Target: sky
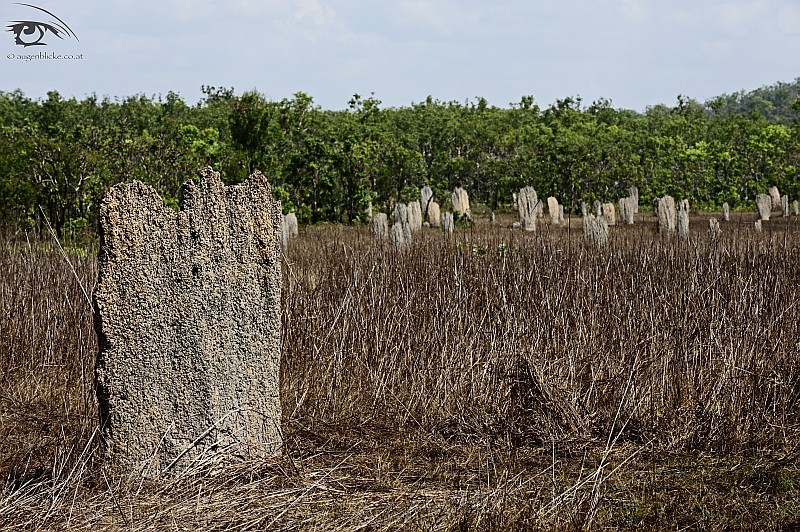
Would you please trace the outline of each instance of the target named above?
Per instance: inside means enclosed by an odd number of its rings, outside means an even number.
[[[481,0],[229,0],[24,0],[18,3],[0,0],[0,17],[5,31],[19,20],[62,25],[62,40],[47,31],[37,45],[17,45],[14,31],[0,32],[0,91],[22,90],[27,97],[42,98],[51,90],[80,99],[92,94],[113,98],[141,94],[156,96],[176,92],[192,105],[202,98],[201,85],[233,88],[237,94],[254,89],[276,101],[304,91],[323,109],[344,109],[354,93],[379,99],[382,107],[404,107],[433,96],[435,100],[465,102],[484,97],[493,106],[506,107],[530,94],[543,109],[562,98],[580,96],[586,104],[605,97],[616,107],[642,111],[655,104],[675,105],[679,94],[704,101],[722,94],[751,90],[780,81],[792,82],[800,76],[800,1],[796,0]],[[37,42],[38,32],[20,36],[25,43]]]

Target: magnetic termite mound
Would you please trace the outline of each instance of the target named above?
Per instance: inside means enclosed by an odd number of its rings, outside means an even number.
[[[116,185],[106,194],[100,209],[99,281],[94,295],[95,321],[100,346],[95,375],[107,464],[150,476],[187,469],[199,464],[222,463],[274,455],[281,449],[279,379],[281,323],[281,207],[264,176],[257,172],[240,185],[225,187],[218,174],[206,168],[198,185],[190,181],[184,184],[180,211],[167,208],[155,190],[139,182]]]

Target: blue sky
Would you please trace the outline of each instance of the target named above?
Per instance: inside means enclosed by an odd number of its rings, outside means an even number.
[[[561,98],[580,95],[587,104],[603,96],[615,106],[640,110],[657,103],[674,104],[679,93],[704,101],[717,95],[800,78],[800,3],[795,0],[674,1],[650,0],[495,0],[491,2],[440,0],[280,0],[119,0],[89,1],[23,0],[57,15],[80,39],[45,37],[46,46],[17,46],[11,32],[0,33],[0,91],[22,89],[28,97],[43,97],[49,89],[80,98],[92,93],[117,97],[143,93],[149,96],[176,91],[192,104],[201,97],[200,85],[233,87],[237,93],[255,88],[271,99],[280,99],[302,90],[324,109],[344,109],[353,93],[374,94],[386,107],[406,106],[431,97],[462,102],[484,96],[492,105],[504,107],[530,94],[542,108]],[[46,22],[53,19],[40,11],[5,0],[0,0],[0,18],[4,27],[16,19]],[[42,52],[83,56],[75,60],[19,60],[16,56]]]

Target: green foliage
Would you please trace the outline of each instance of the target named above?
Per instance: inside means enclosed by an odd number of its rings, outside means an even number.
[[[305,92],[275,102],[254,90],[237,95],[232,88],[202,86],[204,98],[193,107],[172,91],[162,98],[137,95],[112,100],[91,95],[80,101],[52,91],[42,100],[30,100],[20,91],[0,93],[0,215],[4,222],[20,222],[41,231],[48,220],[61,235],[96,225],[99,203],[106,190],[117,183],[138,179],[155,187],[169,206],[177,207],[181,184],[209,165],[220,171],[227,184],[240,182],[257,169],[269,177],[286,212],[295,211],[302,223],[361,221],[369,204],[387,213],[396,202],[417,199],[421,187],[429,184],[442,208],[449,209],[450,193],[458,185],[467,189],[472,200],[492,210],[511,208],[512,194],[528,184],[534,186],[541,197],[556,196],[568,212],[577,212],[581,201],[613,201],[627,194],[633,184],[639,188],[641,205],[648,205],[653,197],[669,194],[705,208],[719,208],[723,201],[737,209],[773,184],[794,199],[800,195],[800,102],[797,82],[714,99],[705,104],[680,95],[674,107],[659,104],[642,113],[614,108],[605,98],[585,106],[580,98],[565,98],[542,110],[530,95],[504,109],[492,106],[483,97],[461,103],[428,99],[403,108],[382,108],[380,99],[354,94],[344,111],[321,110]]]
[[[737,115],[751,117],[761,117],[775,123],[788,124],[796,122],[800,117],[798,106],[800,95],[800,77],[790,83],[780,82],[748,92],[741,91],[730,94],[724,94],[709,101],[707,105],[714,113],[726,116]]]

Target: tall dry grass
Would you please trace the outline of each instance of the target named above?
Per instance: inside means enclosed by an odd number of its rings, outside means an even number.
[[[615,424],[624,439],[653,442],[659,449],[731,451],[796,444],[800,398],[798,281],[800,277],[800,253],[791,240],[731,236],[715,243],[702,239],[684,243],[663,241],[642,227],[617,231],[608,250],[597,251],[582,244],[580,232],[568,237],[563,230],[529,236],[504,230],[466,232],[461,241],[442,242],[440,235],[425,234],[408,253],[398,254],[375,245],[363,232],[335,229],[312,231],[302,243],[293,244],[285,293],[284,407],[294,420],[307,419],[309,427],[319,423],[384,427],[394,432],[436,434],[460,441],[490,441],[511,447],[567,440],[584,441],[608,435]]]
[[[579,229],[543,227],[533,236],[490,224],[460,229],[452,240],[427,230],[403,254],[373,240],[366,230],[340,227],[311,228],[289,245],[284,262],[282,394],[286,453],[275,460],[156,481],[111,474],[102,469],[91,377],[96,348],[90,307],[80,286],[90,291],[97,273],[94,258],[65,253],[49,242],[29,243],[19,235],[4,236],[0,258],[0,508],[0,527],[11,529],[374,529],[533,529],[609,527],[788,527],[800,525],[800,391],[798,283],[800,276],[800,228],[792,220],[757,236],[747,224],[725,224],[722,240],[708,241],[699,225],[689,243],[660,239],[650,223],[615,228],[607,250],[585,246]]]
[[[22,234],[5,234],[0,241],[0,443],[0,476],[23,477],[57,473],[70,465],[71,458],[82,453],[98,424],[92,389],[92,377],[97,344],[93,327],[92,310],[84,292],[92,288],[96,278],[96,260],[93,252],[69,253],[65,260],[63,248],[51,242],[31,241]]]

